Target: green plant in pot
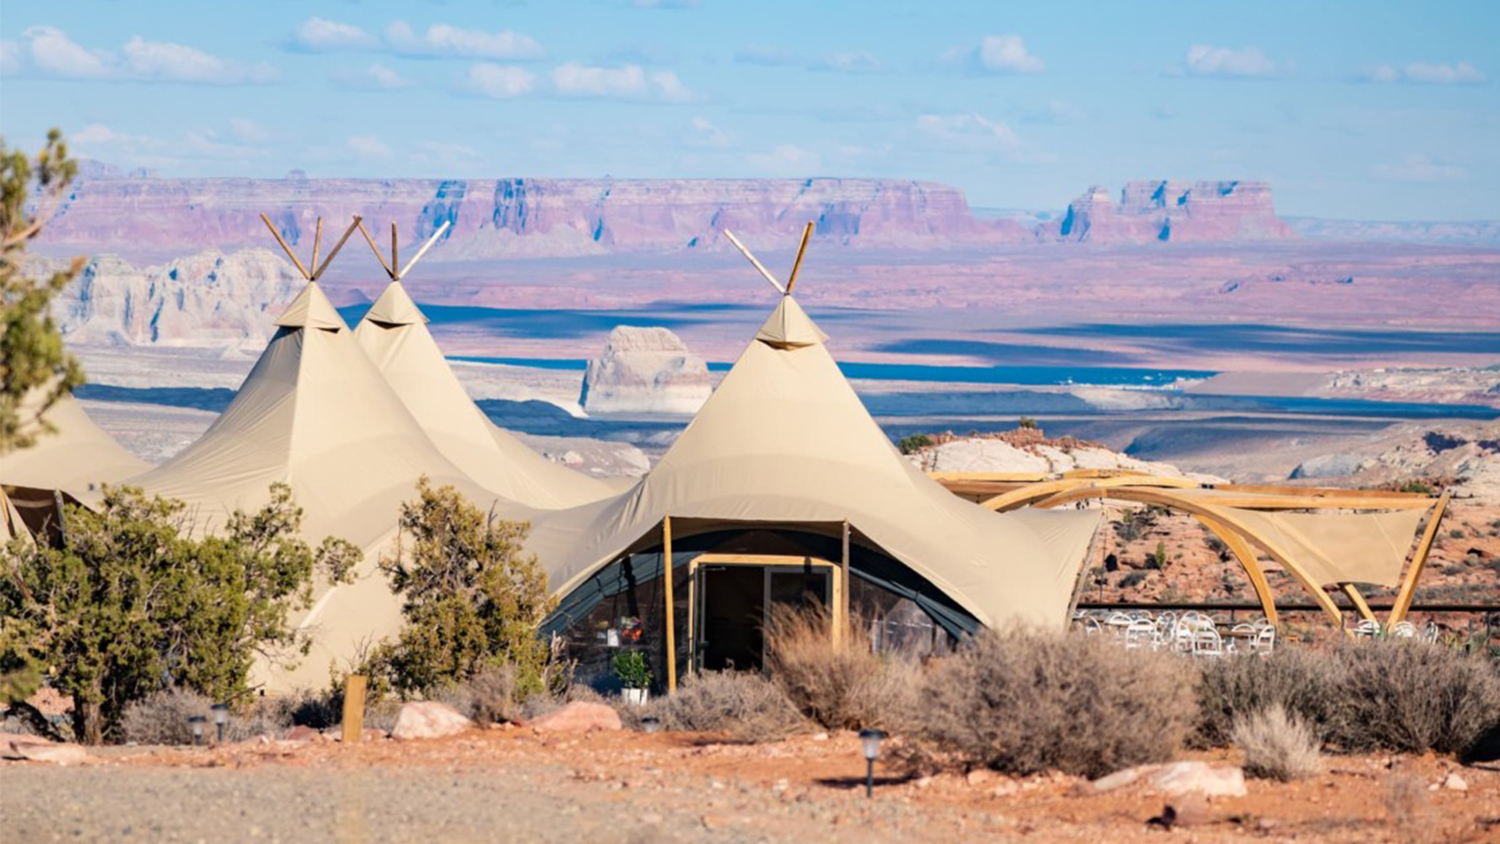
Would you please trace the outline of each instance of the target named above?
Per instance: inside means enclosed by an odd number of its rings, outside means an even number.
[[[643,654],[638,651],[628,651],[616,655],[613,660],[613,668],[623,687],[622,695],[627,703],[644,706],[648,697],[648,689],[652,675],[647,667]]]

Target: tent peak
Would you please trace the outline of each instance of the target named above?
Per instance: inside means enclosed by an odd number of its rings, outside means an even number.
[[[778,349],[792,349],[821,344],[827,340],[827,335],[822,332],[801,307],[793,296],[789,294],[783,296],[776,308],[761,327],[755,336],[756,340]]]
[[[274,324],[286,328],[315,328],[338,332],[347,328],[346,323],[315,281],[309,281],[302,291],[283,312]]]
[[[412,299],[400,280],[396,279],[391,281],[366,313],[363,319],[385,325],[407,325],[430,322]]]

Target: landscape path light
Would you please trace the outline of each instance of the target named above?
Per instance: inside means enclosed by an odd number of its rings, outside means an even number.
[[[883,731],[874,729],[865,729],[860,731],[859,736],[861,741],[863,754],[867,763],[866,789],[868,798],[873,796],[873,769],[875,761],[878,756],[881,743],[888,735]]]
[[[216,703],[211,707],[213,714],[216,727],[217,743],[224,744],[228,720],[229,708],[228,703]]]
[[[192,715],[188,719],[193,739],[194,746],[201,746],[203,742],[206,717],[202,715]]]
[[[661,726],[660,719],[652,716],[641,718],[641,726],[643,731],[647,733],[654,733],[659,732]]]

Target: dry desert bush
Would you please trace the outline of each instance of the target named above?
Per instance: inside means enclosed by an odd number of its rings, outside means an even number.
[[[805,728],[809,724],[776,684],[757,673],[727,671],[702,673],[685,678],[676,693],[651,704],[649,713],[660,719],[662,727],[669,730],[726,733],[734,741],[749,743],[777,741]]]
[[[1127,651],[1099,637],[1016,631],[1001,633],[986,631],[953,654],[932,664],[923,683],[920,711],[915,711],[910,732],[961,761],[1017,774],[1054,770],[1093,778],[1128,766],[1167,760],[1181,747],[1195,716],[1192,671],[1186,662],[1172,655],[1145,651]]]
[[[899,656],[875,654],[863,625],[851,624],[842,647],[835,647],[831,641],[832,619],[826,610],[816,607],[807,609],[779,606],[772,609],[765,627],[768,670],[772,679],[796,709],[811,720],[828,729],[894,728],[903,722],[912,703],[919,670],[915,664]]]
[[[129,743],[156,745],[192,745],[193,739],[188,717],[204,716],[204,742],[212,742],[216,737],[211,698],[194,691],[180,688],[168,688],[154,693],[125,708],[121,722],[121,739]],[[253,705],[238,707],[231,712],[226,729],[226,741],[242,741],[263,735],[277,736],[293,725],[293,710],[288,699],[257,699]]]
[[[1473,748],[1486,732],[1500,726],[1500,668],[1494,661],[1469,655],[1442,645],[1402,639],[1383,639],[1349,643],[1332,651],[1343,665],[1342,688],[1350,713],[1333,740],[1349,751],[1389,750],[1416,754],[1430,749],[1442,753],[1464,754]]]
[[[1232,731],[1234,741],[1245,754],[1244,770],[1252,777],[1289,781],[1315,775],[1320,769],[1320,742],[1311,727],[1294,715],[1289,715],[1281,705],[1273,705],[1262,710],[1237,716]]]
[[[481,724],[509,721],[518,718],[522,709],[516,699],[515,669],[509,664],[483,666],[464,682],[443,686],[433,690],[427,697],[432,700],[449,705],[459,712]]]
[[[1266,656],[1240,654],[1203,662],[1198,690],[1199,706],[1198,721],[1189,743],[1199,747],[1224,747],[1232,744],[1234,724],[1238,718],[1274,708],[1280,708],[1310,728],[1320,742],[1340,731],[1347,717],[1345,693],[1342,687],[1343,663],[1333,654],[1296,647],[1283,647]]]

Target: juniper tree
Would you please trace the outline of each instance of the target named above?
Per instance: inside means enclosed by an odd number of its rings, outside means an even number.
[[[0,594],[0,669],[38,672],[51,687],[74,698],[74,733],[92,745],[113,733],[126,706],[166,686],[190,688],[218,700],[232,700],[248,692],[248,673],[256,656],[285,661],[306,653],[308,643],[290,623],[290,612],[310,605],[315,573],[337,582],[345,579],[361,551],[348,542],[330,537],[314,549],[298,537],[302,516],[286,485],[276,484],[266,505],[254,513],[235,512],[217,534],[197,539],[190,531],[184,504],[125,488],[107,488],[96,510],[68,506],[61,548],[15,542],[4,549]]]
[[[450,485],[435,489],[425,477],[418,484],[419,499],[403,504],[400,521],[401,537],[395,555],[380,562],[395,591],[403,600],[404,626],[397,640],[382,647],[376,660],[389,675],[390,681],[400,692],[428,691],[446,684],[466,681],[487,667],[509,664],[515,668],[517,698],[541,690],[550,649],[538,634],[539,625],[556,603],[548,595],[547,580],[535,557],[522,555],[522,544],[529,530],[528,523],[503,520],[474,506]]]
[[[75,258],[66,268],[39,280],[26,275],[23,265],[27,243],[37,236],[60,204],[78,165],[69,158],[59,130],[49,132],[45,148],[33,159],[21,151],[7,148],[0,138],[0,286],[0,454],[30,445],[38,435],[51,430],[43,415],[61,397],[82,381],[82,372],[76,360],[65,351],[59,330],[49,313],[50,302],[80,273],[85,259]],[[41,398],[22,407],[22,400],[34,394]]]

